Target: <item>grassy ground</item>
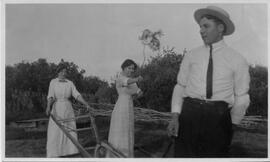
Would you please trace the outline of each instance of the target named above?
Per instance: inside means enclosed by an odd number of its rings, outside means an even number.
[[[6,127],[6,157],[45,157],[46,153],[46,132],[27,132],[22,129],[18,129]],[[166,149],[169,143],[169,139],[166,134],[166,128],[164,125],[154,124],[150,122],[139,122],[134,126],[136,127],[135,136],[135,145],[139,147],[140,151],[137,148],[135,151],[135,157],[151,157],[146,153],[150,153],[154,157],[161,157]],[[267,127],[264,126],[257,130],[252,129],[252,130],[240,128],[235,132],[230,153],[232,157],[267,157]],[[108,135],[109,119],[105,118],[97,118],[96,121],[99,132],[100,138],[103,140],[107,140]],[[95,141],[93,137],[90,132],[85,132],[78,135],[81,143],[85,146],[91,146],[95,145]],[[172,157],[173,150],[172,149],[166,157]]]
[[[230,152],[232,157],[259,157],[257,158],[263,157],[267,157],[267,142],[268,144],[267,135],[268,134],[256,133],[248,131],[241,130],[236,132],[235,133],[232,143],[232,146]]]

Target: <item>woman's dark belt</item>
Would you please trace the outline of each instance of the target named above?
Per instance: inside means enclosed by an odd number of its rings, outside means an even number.
[[[187,97],[186,97],[183,99],[187,102],[197,104],[203,105],[216,106],[221,106],[228,107],[228,103],[224,101],[215,101],[203,100],[195,98]]]

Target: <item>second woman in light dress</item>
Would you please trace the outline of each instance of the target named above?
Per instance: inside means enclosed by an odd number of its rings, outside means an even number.
[[[115,148],[121,152],[128,157],[134,157],[134,116],[133,99],[134,95],[138,97],[142,95],[142,91],[138,87],[136,83],[143,80],[141,76],[133,78],[133,74],[137,68],[137,64],[132,60],[128,59],[123,62],[122,66],[121,64],[122,72],[117,76],[116,81],[116,88],[119,96],[112,113],[110,125],[109,136],[108,142]],[[113,154],[108,152],[106,157],[114,157]]]

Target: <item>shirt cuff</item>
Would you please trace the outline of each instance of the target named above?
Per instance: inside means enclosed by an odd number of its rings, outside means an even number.
[[[52,96],[47,96],[47,99],[51,99],[50,98],[54,99],[54,97]]]
[[[244,115],[242,116],[243,115],[236,116],[238,115],[233,115],[231,116],[232,124],[239,125],[244,117]]]

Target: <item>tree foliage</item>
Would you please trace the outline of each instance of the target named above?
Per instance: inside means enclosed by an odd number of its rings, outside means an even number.
[[[34,112],[38,113],[43,112],[46,105],[46,97],[50,80],[56,77],[56,69],[58,64],[49,63],[44,59],[38,59],[37,61],[30,63],[23,61],[13,66],[6,66],[6,111],[8,119],[17,119],[23,116],[22,114],[30,114]],[[179,68],[185,52],[181,53],[178,53],[172,48],[167,47],[162,50],[158,55],[149,59],[147,64],[139,68],[136,75],[142,75],[144,79],[139,85],[143,92],[144,92],[143,97],[134,100],[135,107],[136,106],[153,109],[159,111],[170,111],[171,100],[173,89],[176,83],[176,79]],[[109,83],[94,76],[84,76],[85,71],[72,62],[68,62],[61,60],[60,64],[66,64],[68,67],[68,79],[72,80],[77,88],[89,102],[104,103],[115,103],[118,95],[115,87],[115,83]],[[247,112],[248,115],[260,115],[267,116],[268,106],[268,72],[266,67],[260,66],[250,67],[249,71],[251,78],[250,87],[250,91],[249,91],[251,102]]]
[[[95,94],[101,86],[106,86],[108,83],[94,76],[84,77],[85,70],[79,68],[75,63],[62,60],[57,64],[47,62],[46,59],[39,59],[31,63],[23,61],[12,66],[6,66],[6,107],[7,119],[17,117],[18,114],[23,114],[20,112],[28,112],[28,114],[35,112],[37,113],[44,112],[44,108],[46,107],[46,97],[50,81],[57,76],[56,70],[58,65],[61,64],[65,64],[67,68],[67,78],[70,79],[81,93],[87,93],[88,98],[95,101]]]
[[[46,59],[39,59],[31,63],[26,62],[22,61],[21,63],[16,64],[13,66],[6,66],[6,90],[9,91],[13,89],[24,90],[26,91],[29,90],[37,92],[47,93],[49,83],[53,78],[57,77],[56,70],[58,65],[62,64],[66,65],[67,69],[67,78],[73,81],[79,91],[88,93],[95,94],[99,87],[108,83],[102,80],[95,76],[84,77],[85,69],[80,69],[77,65],[72,62],[67,62],[62,59],[58,64],[50,63],[47,62]]]
[[[144,96],[137,101],[135,103],[139,106],[154,109],[160,111],[170,111],[170,105],[171,97],[174,86],[176,83],[176,77],[179,70],[179,66],[183,58],[183,54],[175,52],[174,48],[164,48],[161,54],[157,55],[156,57],[152,57],[148,64],[141,68],[138,73],[143,76],[144,80],[139,85],[144,92]]]
[[[268,108],[268,73],[267,68],[262,66],[259,66],[251,67],[251,65],[249,70],[251,79],[250,84],[250,92],[249,90],[250,98],[251,102],[249,108],[247,112],[248,114],[259,115],[267,116]]]
[[[95,95],[98,99],[98,102],[101,103],[106,103],[115,104],[116,101],[118,96],[116,88],[115,83],[111,83],[110,85],[104,85],[100,87],[99,88]]]
[[[13,66],[6,66],[6,94],[7,100],[10,99],[11,93],[12,91],[17,90],[27,91],[42,92],[47,92],[50,80],[53,78],[55,72],[56,66],[56,64],[51,64],[47,63],[46,59],[38,59],[38,60],[32,63],[25,62],[23,61],[20,63],[16,64]]]

